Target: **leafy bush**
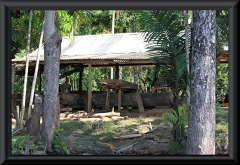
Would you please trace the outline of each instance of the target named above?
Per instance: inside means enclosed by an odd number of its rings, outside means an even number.
[[[64,129],[57,129],[56,131],[55,129],[55,133],[54,140],[52,142],[52,152],[55,152],[61,154],[65,154],[69,155],[69,151],[65,144],[65,142],[61,141],[60,137],[63,130]]]
[[[186,104],[184,104],[178,107],[178,110],[179,116],[175,110],[173,110],[173,113],[164,113],[162,116],[164,120],[172,123],[173,127],[171,132],[173,136],[174,140],[180,141],[184,139],[186,136],[185,130],[185,126],[188,124],[188,120],[189,116],[188,105]],[[178,131],[178,134],[176,134],[176,130],[180,130]]]
[[[217,66],[216,83],[216,98],[217,102],[220,102],[224,100],[226,95],[227,93],[228,95],[229,89],[229,68],[228,64],[226,65],[219,65]]]
[[[27,155],[31,154],[30,155],[36,151],[43,151],[45,147],[44,146],[42,142],[38,142],[35,144],[33,144],[31,140],[35,137],[27,135],[18,135],[16,136],[12,136],[12,153],[16,155],[20,154],[23,155]]]

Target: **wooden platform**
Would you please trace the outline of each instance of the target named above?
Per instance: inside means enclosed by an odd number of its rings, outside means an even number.
[[[105,110],[107,111],[111,110],[109,108],[109,101],[110,93],[110,89],[118,89],[118,109],[120,112],[121,108],[121,92],[124,91],[131,91],[136,92],[138,88],[137,84],[136,84],[122,80],[116,79],[103,79],[99,82],[103,85],[107,87],[107,92],[106,101]],[[139,98],[138,99],[139,101]]]
[[[100,83],[108,88],[113,89],[117,89],[121,88],[121,90],[128,90],[137,91],[138,87],[137,84],[136,84],[122,80],[116,79],[102,79],[100,82]]]

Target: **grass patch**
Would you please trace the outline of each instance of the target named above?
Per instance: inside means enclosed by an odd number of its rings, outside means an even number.
[[[224,149],[224,146],[228,144],[228,111],[227,111],[219,106],[218,104],[216,107],[216,122],[217,120],[216,129],[215,142],[217,149],[222,150]],[[226,150],[226,147],[225,148]]]

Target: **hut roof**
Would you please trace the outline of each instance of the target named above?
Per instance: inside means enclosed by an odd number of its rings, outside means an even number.
[[[139,63],[140,65],[145,64],[153,64],[153,62],[150,58],[145,47],[147,44],[144,40],[142,33],[120,33],[116,34],[109,34],[93,35],[75,36],[72,43],[69,37],[62,37],[61,50],[60,63],[81,63],[85,65],[89,62],[93,62],[93,65],[107,65],[110,63],[114,64],[115,63],[132,65],[130,64],[135,63]],[[32,62],[36,61],[38,52],[37,48],[36,50],[29,54],[29,61]],[[12,59],[12,63],[24,64],[26,60],[26,57],[22,57],[24,58]],[[44,46],[42,46],[39,51],[40,55],[40,62],[44,62]]]

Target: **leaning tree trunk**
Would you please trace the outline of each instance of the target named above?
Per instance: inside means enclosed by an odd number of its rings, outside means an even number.
[[[28,34],[27,45],[26,60],[26,66],[25,71],[24,82],[24,86],[22,98],[22,110],[20,114],[20,127],[23,127],[24,123],[25,109],[26,98],[27,84],[28,73],[29,61],[29,57],[28,59],[30,48],[31,34],[31,30],[32,18],[33,12],[34,11],[30,10],[30,16],[29,21]]]
[[[190,96],[191,94],[190,103],[190,112],[188,129],[187,150],[187,154],[192,155],[215,155],[215,90],[215,84],[216,62],[216,43],[215,39],[216,33],[216,11],[212,10],[197,10],[193,12],[193,46],[191,62],[191,83]]]
[[[59,69],[61,49],[61,44],[62,40],[61,37],[55,29],[54,21],[55,15],[55,11],[50,11],[50,10],[45,12],[44,45],[44,90],[43,115],[42,138],[44,144],[47,145],[47,149],[51,148],[52,141],[54,137],[54,131],[58,128],[59,120],[58,92],[59,88],[58,89],[59,83]]]

